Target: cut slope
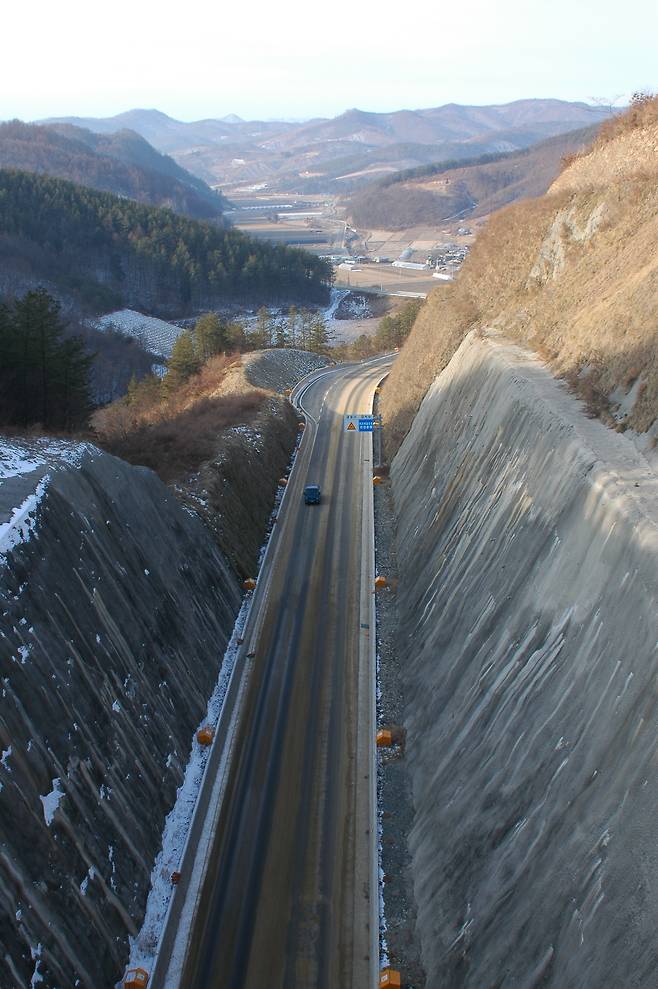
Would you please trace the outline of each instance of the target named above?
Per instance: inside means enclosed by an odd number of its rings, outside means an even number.
[[[655,976],[656,777],[655,773],[657,556],[658,552],[658,500],[654,475],[628,440],[583,417],[577,403],[525,351],[471,335],[431,387],[390,470],[397,509],[400,630],[398,648],[406,689],[406,759],[413,782],[415,817],[410,843],[427,986],[545,986],[557,989],[611,986],[645,989]]]
[[[29,537],[19,538],[0,560],[0,673],[3,685],[0,709],[0,922],[3,949],[0,955],[0,986],[112,985],[120,974],[143,910],[163,824],[182,779],[194,732],[204,716],[240,599],[237,581],[200,521],[182,508],[152,472],[130,466],[92,447],[0,441],[0,457],[15,473],[0,485],[15,485],[9,500],[18,508],[29,496],[14,489],[21,474],[34,488]]]

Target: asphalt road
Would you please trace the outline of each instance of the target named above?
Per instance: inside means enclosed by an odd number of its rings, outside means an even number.
[[[373,912],[371,816],[372,681],[362,668],[367,649],[370,586],[362,586],[362,535],[365,486],[370,484],[372,452],[369,434],[355,435],[343,433],[342,413],[370,411],[374,387],[388,368],[381,363],[331,371],[306,388],[301,402],[309,415],[305,438],[278,523],[277,547],[254,640],[247,645],[255,654],[244,697],[216,829],[180,985],[188,989],[290,989],[294,987],[366,989],[377,967],[373,954]],[[311,481],[322,485],[321,506],[304,506],[301,488]]]

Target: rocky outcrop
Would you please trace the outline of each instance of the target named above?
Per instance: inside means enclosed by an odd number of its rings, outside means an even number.
[[[583,415],[576,401],[532,358],[514,346],[470,335],[430,388],[390,470],[397,509],[401,665],[405,679],[407,757],[412,777],[415,817],[410,840],[422,951],[428,987],[549,986],[558,989],[649,986],[655,974],[655,932],[658,920],[655,896],[657,783],[653,764],[658,703],[655,684],[658,520],[655,476],[629,441]]]
[[[39,984],[44,987],[109,986],[120,976],[128,951],[128,938],[140,925],[165,816],[172,806],[190,751],[194,730],[204,716],[240,600],[237,580],[203,524],[179,503],[153,473],[89,448],[77,466],[49,466],[49,474],[37,471],[43,488],[29,539],[19,538],[0,559],[0,666],[2,681],[0,712],[0,986]]]

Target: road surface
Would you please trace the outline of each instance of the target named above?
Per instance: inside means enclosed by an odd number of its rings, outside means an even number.
[[[376,890],[373,886],[373,678],[370,630],[372,603],[372,557],[368,547],[372,448],[370,435],[343,433],[343,412],[369,412],[375,387],[387,369],[385,361],[327,371],[306,388],[300,400],[309,416],[304,442],[279,516],[275,558],[262,581],[260,610],[243,648],[253,654],[243,694],[213,840],[180,981],[184,989],[302,989],[368,989],[377,972]],[[322,485],[321,506],[304,506],[301,488],[312,481]]]

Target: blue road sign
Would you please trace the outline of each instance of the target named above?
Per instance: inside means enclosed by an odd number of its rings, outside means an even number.
[[[349,414],[344,414],[344,431],[349,432],[373,432],[374,417],[371,415]]]

